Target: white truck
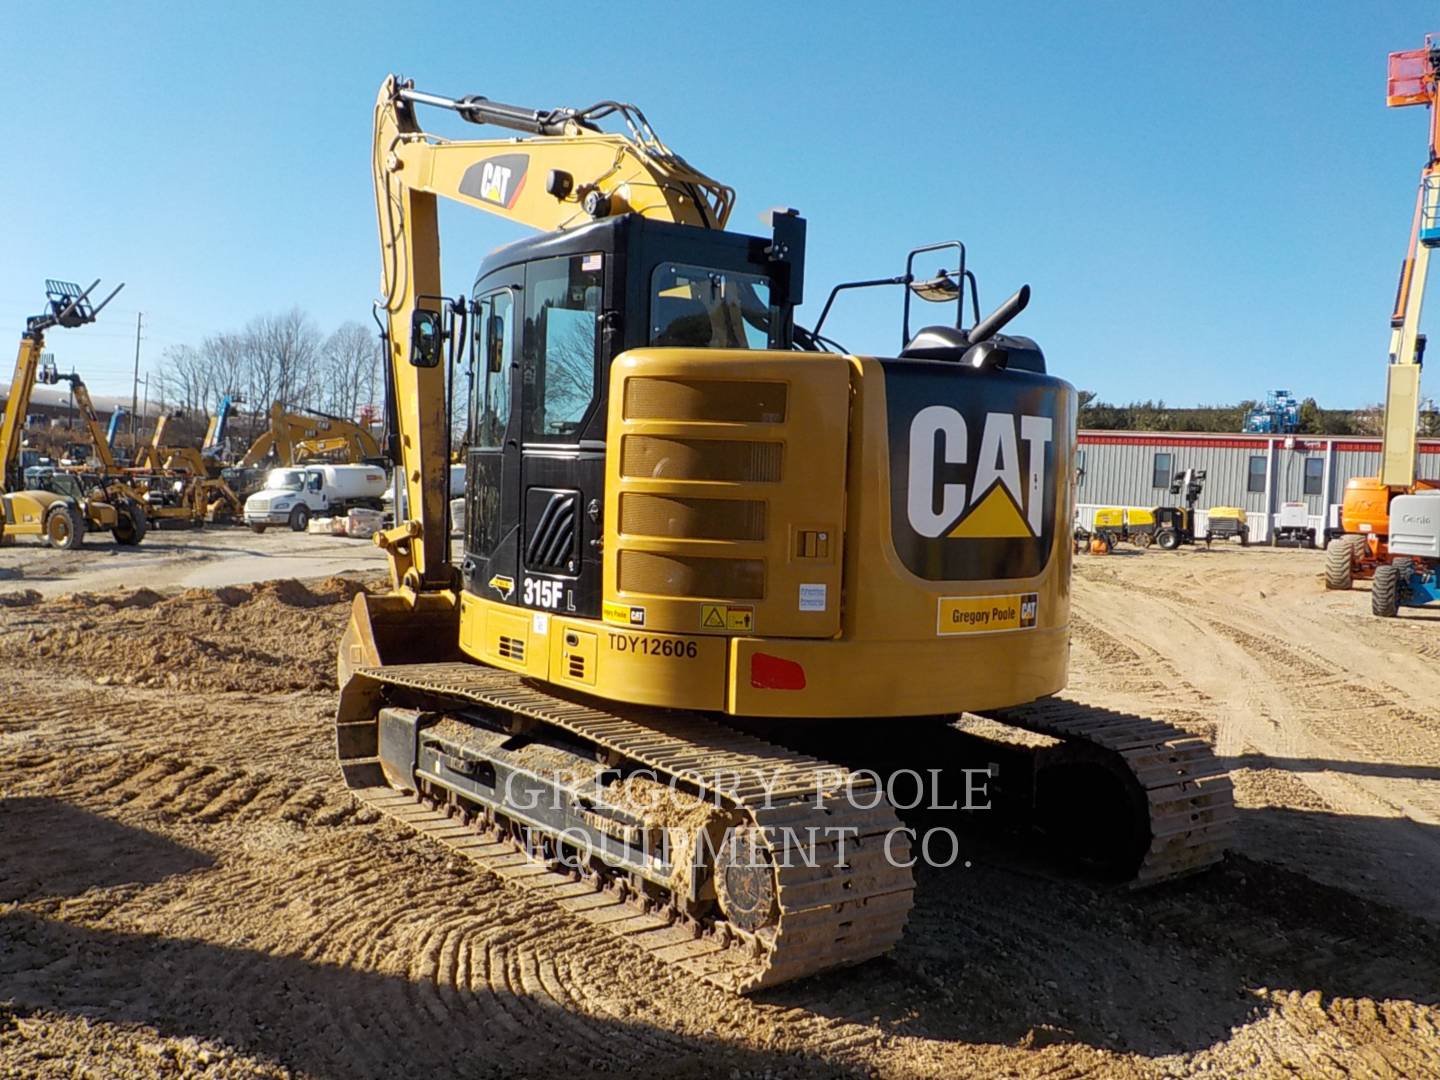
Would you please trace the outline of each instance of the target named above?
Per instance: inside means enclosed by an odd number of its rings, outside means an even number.
[[[360,465],[312,465],[272,469],[267,477],[263,489],[250,496],[244,506],[244,522],[257,532],[263,532],[269,525],[287,525],[295,531],[305,531],[312,516],[332,516],[344,513],[353,507],[380,509],[387,484],[385,471],[378,466]]]

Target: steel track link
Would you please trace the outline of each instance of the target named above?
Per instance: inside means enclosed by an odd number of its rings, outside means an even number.
[[[514,674],[466,662],[360,668],[352,676],[370,682],[362,715],[337,717],[337,745],[346,782],[357,799],[495,870],[499,875],[551,896],[559,905],[726,990],[744,994],[833,968],[851,965],[886,953],[900,938],[912,905],[913,889],[907,834],[871,779],[856,777],[843,767],[779,747],[692,713],[639,709],[627,717],[546,692]],[[773,853],[778,917],[773,925],[749,934],[722,923],[711,928],[677,921],[673,910],[641,910],[618,895],[539,864],[506,840],[485,840],[471,827],[384,784],[366,727],[373,731],[384,687],[400,688],[461,705],[477,705],[551,726],[661,774],[681,778],[707,797],[716,795],[745,814]],[[774,856],[812,827],[822,839],[804,855]]]
[[[1130,886],[1139,889],[1201,871],[1220,862],[1230,839],[1236,816],[1231,778],[1206,741],[1163,722],[1056,698],[1048,698],[1023,706],[982,714],[995,721],[1073,742],[1084,742],[1109,752],[1128,769],[1144,793],[1149,807],[1150,844]]]

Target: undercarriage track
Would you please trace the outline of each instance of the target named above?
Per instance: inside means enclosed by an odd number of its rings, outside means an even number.
[[[1141,830],[1139,860],[1128,883],[1133,887],[1145,887],[1199,872],[1221,861],[1231,837],[1235,818],[1232,780],[1206,741],[1163,722],[1087,705],[1062,698],[1048,698],[1025,706],[984,714],[995,721],[1062,740],[1062,744],[1098,753],[1112,771],[1124,773],[1126,784],[1136,796],[1137,811],[1148,815],[1148,829]],[[1085,810],[1084,806],[1055,808],[1063,814]]]
[[[515,674],[464,661],[357,668],[342,694],[336,744],[346,784],[360,801],[697,977],[731,991],[746,993],[883,955],[899,940],[912,906],[909,836],[871,776],[783,748],[696,714],[635,708],[624,716],[549,692]],[[618,776],[640,769],[716,808],[700,832],[720,821],[737,841],[688,873],[682,866],[688,847],[658,876],[633,859],[626,865],[602,858],[561,862],[555,823],[515,813],[499,799],[470,799],[462,781],[483,771],[472,757],[506,762],[501,744],[450,734],[477,723],[515,734],[540,732],[582,750]],[[1101,757],[1112,771],[1123,772],[1149,818],[1147,846],[1131,884],[1145,886],[1199,871],[1221,860],[1233,815],[1230,780],[1204,742],[1159,722],[1055,699],[988,715],[1001,723],[1045,734]],[[653,823],[642,815],[630,818],[592,800],[594,774],[560,781],[571,818],[632,839]],[[396,769],[380,748],[394,744],[396,729],[417,746],[414,769]],[[809,848],[794,856],[793,844],[809,835]],[[536,849],[535,827],[547,839]]]
[[[896,815],[874,788],[839,767],[777,747],[692,714],[646,712],[624,717],[538,690],[514,674],[464,662],[359,668],[353,675],[369,684],[368,692],[344,697],[336,738],[346,782],[361,801],[552,897],[566,908],[631,939],[659,957],[728,990],[744,993],[883,955],[899,940],[912,905],[913,881],[908,865],[909,846]],[[406,695],[539,723],[592,746],[614,764],[639,765],[665,781],[676,777],[709,801],[733,811],[735,833],[744,844],[762,847],[763,879],[718,867],[714,889],[728,900],[728,919],[687,919],[677,902],[659,903],[627,875],[563,872],[514,849],[515,833],[499,826],[490,841],[471,824],[447,816],[463,808],[447,798],[431,809],[386,784],[376,755],[378,702]],[[786,853],[796,837],[820,837],[802,857]],[[493,827],[494,821],[480,814],[478,824]],[[849,783],[853,798],[837,797]]]

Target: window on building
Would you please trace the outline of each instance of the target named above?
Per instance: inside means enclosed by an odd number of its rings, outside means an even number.
[[[1247,492],[1254,493],[1263,493],[1266,489],[1266,480],[1267,468],[1266,457],[1262,455],[1254,455],[1249,457],[1249,463],[1247,483]]]
[[[1168,488],[1171,482],[1173,466],[1173,456],[1170,452],[1156,453],[1153,460],[1153,474],[1152,483],[1155,488]]]
[[[1082,487],[1084,482],[1086,471],[1086,451],[1082,449],[1076,451],[1076,484],[1077,488]]]
[[[1324,470],[1324,460],[1320,458],[1307,458],[1305,462],[1303,493],[1308,496],[1322,494],[1322,489]]]

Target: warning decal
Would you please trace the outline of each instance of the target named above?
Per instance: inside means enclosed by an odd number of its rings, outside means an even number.
[[[703,629],[717,631],[751,631],[754,627],[754,608],[750,606],[743,606],[712,604],[702,604],[700,622]]]

